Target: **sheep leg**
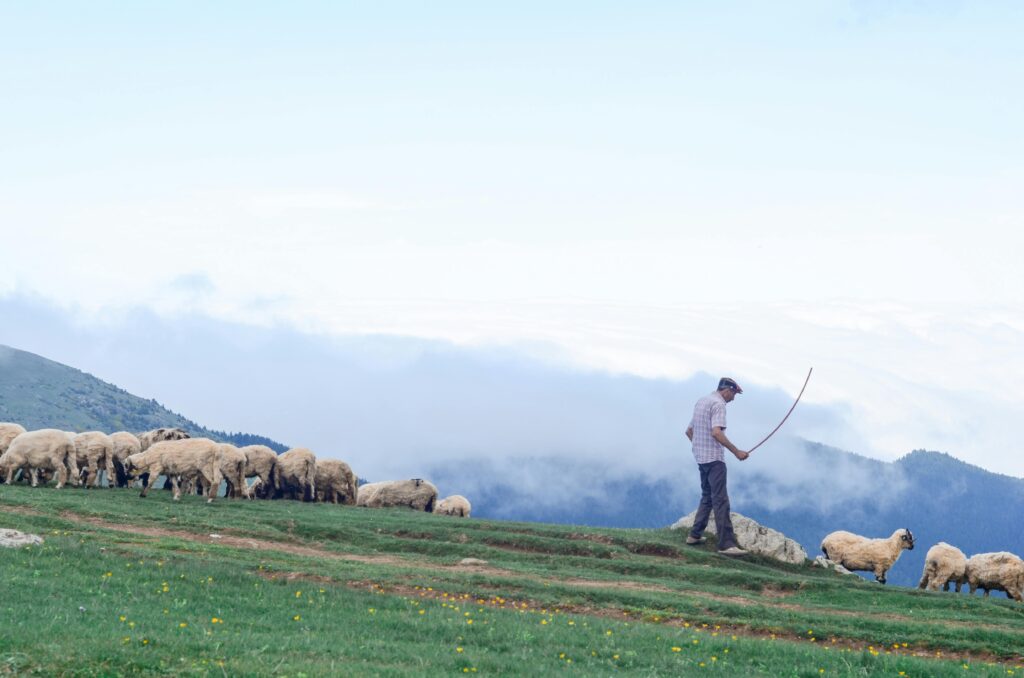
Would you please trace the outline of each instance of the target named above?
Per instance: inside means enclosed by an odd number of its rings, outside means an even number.
[[[926,572],[919,581],[918,588],[923,590],[928,588],[929,580],[928,575]]]
[[[38,487],[38,470],[36,467],[32,467],[30,471],[31,485],[32,488]]]
[[[209,469],[202,469],[201,474],[208,484],[207,494],[207,503],[211,503],[215,497],[221,478],[220,478],[216,468],[214,468],[211,477]]]
[[[89,462],[89,467],[91,475],[93,489],[99,487],[100,474],[100,470],[97,458],[92,458]]]
[[[111,489],[116,488],[116,475],[113,456],[112,454],[107,454],[105,458],[105,466],[107,487]]]
[[[174,501],[179,501],[181,494],[181,480],[179,475],[168,476],[171,482],[172,496]]]
[[[58,464],[56,469],[57,483],[56,488],[59,489],[63,488],[66,483],[68,479],[68,471],[63,464]]]
[[[162,471],[162,467],[157,463],[150,468],[147,473],[148,475],[143,482],[143,487],[139,497],[146,497],[149,489],[153,483],[159,476]]]
[[[883,585],[886,583],[885,570],[878,566],[874,567],[874,572],[877,582]]]

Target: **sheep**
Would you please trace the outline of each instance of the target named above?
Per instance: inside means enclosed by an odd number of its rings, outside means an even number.
[[[373,508],[397,506],[408,507],[418,511],[433,512],[438,493],[436,487],[428,481],[421,479],[409,479],[411,480],[385,481],[363,485],[359,489],[356,505]]]
[[[27,430],[18,423],[4,422],[0,424],[0,457],[6,451],[12,441],[19,435]],[[24,472],[21,477],[25,477]]]
[[[141,446],[141,451],[146,451],[148,447],[157,442],[188,439],[191,437],[189,433],[183,429],[178,427],[162,427],[138,434]],[[163,489],[168,490],[172,489],[172,479],[168,476],[164,481]]]
[[[312,451],[305,448],[293,448],[280,455],[275,465],[273,476],[275,495],[279,497],[300,498],[304,501],[314,501],[316,497],[316,458]]]
[[[1011,553],[1005,552],[994,552],[974,555],[967,560],[965,576],[970,588],[972,596],[978,588],[982,588],[986,598],[991,590],[998,590],[1005,591],[1008,596],[1019,602],[1024,602],[1024,560]]]
[[[217,460],[218,468],[223,479],[226,483],[225,497],[241,497],[250,498],[249,488],[245,482],[244,471],[247,457],[235,445],[227,443],[219,443],[217,450]],[[202,495],[203,487],[202,480],[196,482],[198,493]],[[214,488],[214,495],[218,490]]]
[[[77,434],[74,439],[77,455],[76,459],[82,477],[82,486],[88,488],[91,479],[93,487],[99,487],[99,474],[102,469],[106,471],[108,485],[113,487],[115,479],[112,452],[113,445],[109,436],[99,431],[90,431]]]
[[[884,585],[886,581],[885,575],[899,557],[903,549],[914,549],[914,538],[909,529],[898,529],[888,539],[870,539],[845,531],[836,531],[826,536],[821,544],[821,548],[826,558],[843,566],[852,571],[873,571],[877,582]]]
[[[19,434],[27,432],[24,427],[16,423],[2,422],[0,425],[0,456],[6,451],[11,443]]]
[[[9,484],[15,471],[22,469],[30,471],[32,487],[38,487],[39,470],[54,472],[57,477],[57,489],[63,488],[70,478],[76,484],[78,473],[75,444],[65,431],[54,429],[43,429],[19,434],[10,444],[7,450],[0,458],[0,468],[4,473],[4,482]]]
[[[273,470],[276,464],[278,456],[272,449],[264,445],[249,445],[239,449],[246,456],[246,463],[244,473],[245,478],[256,477],[257,479],[249,490],[252,496],[264,496],[273,487],[272,478]]]
[[[138,438],[140,442],[141,451],[145,451],[152,445],[158,442],[188,439],[192,436],[182,428],[162,427],[138,434]]]
[[[171,482],[175,500],[179,500],[181,493],[180,480],[188,480],[201,476],[207,488],[207,501],[212,503],[221,479],[217,461],[218,443],[206,438],[191,438],[179,440],[162,441],[153,444],[146,450],[128,457],[125,464],[126,472],[132,479],[148,473],[139,497],[145,497],[152,484],[162,472]]]
[[[436,514],[442,515],[464,517],[469,518],[471,510],[470,502],[463,495],[453,495],[437,501],[433,511]]]
[[[110,487],[128,487],[127,477],[124,471],[124,464],[127,457],[142,451],[141,442],[138,437],[131,433],[124,431],[120,431],[110,434],[112,445],[112,462],[116,478],[110,482]]]
[[[358,491],[357,480],[349,465],[343,461],[333,460],[317,460],[316,465],[315,487],[318,501],[351,505],[356,505]]]
[[[964,582],[967,559],[961,550],[944,542],[940,542],[927,551],[922,577],[917,588],[937,591],[940,585],[948,592],[951,581],[955,584],[955,591],[959,593]]]

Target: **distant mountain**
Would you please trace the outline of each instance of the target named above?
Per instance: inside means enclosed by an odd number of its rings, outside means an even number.
[[[28,429],[53,428],[76,431],[96,430],[111,432],[123,430],[140,432],[163,426],[183,428],[196,437],[205,437],[238,445],[264,444],[279,452],[288,449],[285,445],[262,436],[245,433],[231,433],[208,429],[160,405],[156,400],[140,398],[84,372],[27,352],[0,345],[0,421],[16,422]]]
[[[942,453],[917,450],[894,462],[884,462],[811,442],[796,441],[790,449],[777,449],[770,463],[741,466],[731,463],[729,484],[732,508],[799,541],[812,557],[819,553],[820,540],[832,530],[843,529],[869,536],[883,537],[904,526],[912,530],[919,546],[913,551],[904,553],[887,577],[892,584],[916,586],[927,550],[938,541],[950,542],[968,554],[1005,550],[1024,555],[1024,533],[1019,524],[1024,511],[1024,480],[985,471]],[[596,526],[662,528],[695,509],[699,489],[688,453],[678,458],[662,479],[652,480],[632,472],[627,454],[616,467],[598,460],[556,455],[512,458],[487,453],[462,462],[424,463],[425,476],[441,488],[469,496],[477,517]],[[0,421],[16,421],[30,429],[48,427],[70,430],[141,431],[161,426],[181,426],[196,435],[239,444],[262,443],[282,452],[287,446],[257,435],[210,430],[150,400],[140,398],[83,372],[24,351],[0,346]]]

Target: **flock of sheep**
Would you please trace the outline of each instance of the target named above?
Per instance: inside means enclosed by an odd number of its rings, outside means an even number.
[[[977,554],[968,559],[961,550],[944,542],[939,542],[928,551],[919,588],[937,591],[940,586],[948,592],[950,583],[955,584],[955,591],[959,593],[964,582],[969,585],[971,595],[980,587],[987,598],[991,590],[1005,591],[1010,598],[1024,603],[1024,560],[1010,552],[1001,552]],[[832,532],[824,538],[821,547],[826,558],[850,570],[873,572],[877,581],[883,584],[887,581],[885,575],[905,549],[914,549],[914,538],[909,529],[898,529],[887,539],[870,539],[845,531]]]
[[[0,476],[5,483],[29,480],[33,488],[56,477],[58,489],[67,484],[100,487],[100,475],[105,471],[108,487],[128,487],[137,479],[142,480],[142,498],[159,475],[165,476],[178,500],[182,491],[205,493],[209,502],[214,498],[223,479],[226,487],[225,497],[270,499],[285,498],[372,507],[402,506],[443,515],[470,517],[470,504],[466,498],[458,494],[439,500],[436,486],[422,479],[377,482],[360,486],[348,463],[336,460],[319,460],[306,448],[293,448],[280,455],[265,445],[240,447],[203,438],[192,438],[181,428],[159,428],[137,435],[126,432],[107,434],[97,431],[74,433],[53,429],[27,431],[16,423],[0,423]],[[959,549],[941,541],[929,550],[919,588],[948,591],[951,582],[958,593],[966,582],[972,594],[980,587],[987,597],[992,590],[1004,591],[1013,599],[1024,602],[1024,560],[1008,552],[976,554],[969,559]],[[915,548],[911,530],[899,529],[886,539],[870,539],[845,531],[832,532],[820,544],[825,557],[849,570],[873,572],[878,582],[885,584],[886,574],[904,550]]]
[[[226,497],[272,499],[285,498],[372,507],[405,506],[416,510],[469,518],[471,508],[468,499],[458,494],[439,500],[436,486],[422,479],[370,483],[360,487],[348,463],[336,460],[318,460],[311,450],[296,447],[278,455],[264,444],[240,447],[203,438],[193,438],[181,428],[159,428],[137,435],[122,431],[110,435],[97,431],[74,433],[55,429],[27,430],[17,423],[0,423],[0,478],[3,482],[30,481],[33,488],[55,477],[58,490],[66,484],[99,487],[101,472],[106,474],[107,487],[128,487],[140,479],[144,498],[153,482],[163,474],[178,500],[182,492],[198,491],[212,501],[224,480]]]

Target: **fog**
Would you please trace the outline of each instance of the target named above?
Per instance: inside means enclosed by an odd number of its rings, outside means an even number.
[[[689,442],[683,437],[696,399],[713,390],[720,375],[699,373],[682,380],[645,378],[573,367],[556,347],[532,344],[462,347],[446,342],[394,336],[317,336],[286,329],[257,328],[197,316],[166,318],[141,309],[104,323],[76,323],[64,312],[33,299],[9,298],[0,302],[0,310],[10,321],[0,334],[0,342],[80,369],[165,406],[211,428],[262,434],[290,446],[308,446],[320,456],[347,460],[360,477],[373,480],[435,476],[450,479],[440,492],[479,495],[503,486],[502,513],[511,516],[524,507],[570,507],[589,502],[599,506],[626,483],[664,483],[683,505],[693,500],[698,489]],[[801,403],[780,432],[742,464],[730,458],[730,482],[736,502],[778,510],[798,501],[827,509],[835,503],[876,492],[876,471],[854,464],[841,468],[820,464],[803,439],[815,439],[856,451],[859,437],[843,403],[830,406]],[[742,449],[751,447],[779,422],[794,400],[795,393],[749,385],[729,407],[728,435]]]

